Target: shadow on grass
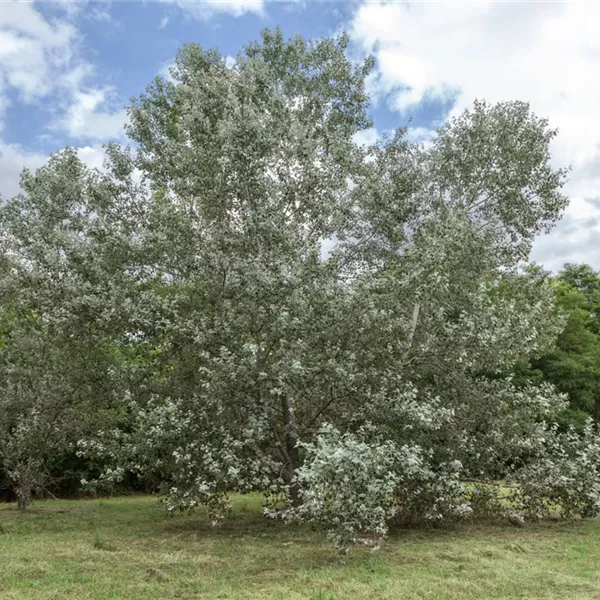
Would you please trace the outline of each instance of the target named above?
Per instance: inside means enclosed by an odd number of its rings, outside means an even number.
[[[10,505],[0,506],[0,522],[4,533],[31,534],[49,531],[64,533],[118,530],[118,535],[126,537],[147,538],[149,542],[169,536],[217,541],[236,540],[249,542],[259,539],[267,543],[279,543],[287,541],[296,545],[330,545],[324,532],[308,525],[291,524],[262,516],[260,495],[235,498],[232,512],[217,527],[211,524],[205,507],[189,513],[185,512],[167,515],[155,498],[148,497],[74,501],[40,501],[24,513]],[[387,543],[448,541],[489,536],[511,539],[526,536],[534,538],[576,533],[587,534],[590,521],[548,520],[528,524],[523,528],[518,528],[505,521],[490,521],[443,522],[435,525],[394,525],[391,529]]]

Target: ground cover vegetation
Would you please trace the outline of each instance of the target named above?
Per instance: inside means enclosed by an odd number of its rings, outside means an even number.
[[[5,600],[105,600],[109,598],[211,600],[351,600],[356,599],[393,600],[465,600],[531,598],[550,600],[595,600],[600,594],[600,582],[597,567],[600,556],[598,520],[540,522],[519,529],[508,524],[473,521],[443,524],[435,528],[395,528],[377,553],[362,545],[341,556],[321,532],[301,523],[285,526],[261,516],[261,494],[231,497],[234,510],[218,529],[211,526],[205,509],[167,519],[155,507],[156,500],[148,497],[124,497],[110,500],[40,501],[23,515],[8,505],[0,505],[0,558],[0,596]]]

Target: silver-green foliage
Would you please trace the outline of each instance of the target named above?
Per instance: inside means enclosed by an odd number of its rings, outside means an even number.
[[[436,522],[446,518],[461,518],[470,516],[471,510],[465,499],[465,491],[459,479],[461,464],[434,464],[432,453],[415,444],[399,446],[389,439],[377,439],[375,432],[366,428],[354,433],[342,433],[331,425],[324,425],[317,435],[314,443],[304,445],[306,452],[305,461],[296,474],[302,491],[302,504],[279,513],[267,509],[267,514],[287,519],[315,523],[325,527],[338,547],[345,548],[349,541],[366,543],[376,547],[387,533],[389,520],[396,519]]]
[[[593,421],[589,419],[582,434],[571,429],[560,433],[555,425],[547,427],[543,445],[538,455],[515,473],[512,479],[517,485],[512,496],[513,503],[523,513],[532,518],[541,518],[555,512],[566,518],[580,517],[593,517],[600,514],[600,479],[598,471],[600,463],[600,440]]]
[[[131,209],[128,203],[134,190],[114,177],[110,178],[85,168],[73,150],[68,149],[54,157],[34,174],[24,171],[21,181],[23,193],[4,204],[0,210],[1,245],[0,304],[1,339],[0,344],[0,461],[17,493],[22,507],[26,507],[33,493],[45,488],[48,478],[48,462],[70,451],[77,440],[97,428],[97,421],[127,377],[123,368],[123,307],[128,301],[127,275],[124,269],[130,256],[132,234]]]
[[[551,166],[549,148],[555,133],[522,102],[480,103],[443,126],[430,149],[409,143],[403,130],[369,147],[355,145],[353,135],[370,125],[365,80],[372,63],[354,64],[346,58],[347,37],[310,42],[265,31],[261,42],[249,45],[230,69],[222,55],[190,44],[180,51],[170,81],[158,77],[130,107],[129,135],[138,145],[134,155],[112,147],[107,175],[85,170],[69,152],[38,173],[22,198],[11,203],[13,219],[5,222],[4,237],[19,248],[29,236],[29,203],[39,212],[35,253],[8,252],[22,271],[39,273],[49,289],[46,317],[73,325],[73,336],[90,329],[108,343],[115,370],[110,382],[111,418],[118,425],[82,439],[79,451],[109,460],[106,478],[118,478],[128,470],[163,478],[170,510],[209,505],[216,520],[227,510],[227,491],[259,489],[282,494],[290,504],[284,516],[321,523],[342,541],[361,535],[383,536],[388,518],[438,519],[469,515],[469,492],[461,479],[490,480],[511,475],[544,457],[556,464],[549,435],[559,444],[572,442],[546,427],[565,400],[550,387],[518,386],[504,375],[518,359],[544,353],[564,325],[547,274],[537,267],[522,268],[536,235],[553,227],[567,201],[561,192],[566,173]],[[36,307],[44,296],[23,279]],[[597,456],[591,452],[589,478],[597,477]]]

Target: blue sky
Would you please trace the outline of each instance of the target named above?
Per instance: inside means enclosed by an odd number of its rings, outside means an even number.
[[[600,103],[600,4],[513,3],[443,3],[370,1],[342,2],[279,2],[232,0],[201,2],[167,0],[159,2],[3,2],[0,6],[0,193],[6,197],[18,192],[18,175],[23,166],[34,168],[42,164],[49,153],[66,145],[79,146],[82,158],[95,167],[102,164],[102,143],[114,140],[124,142],[125,106],[160,72],[164,73],[178,50],[187,41],[218,48],[225,56],[234,56],[264,28],[280,26],[287,37],[298,33],[308,37],[328,36],[345,29],[352,36],[351,56],[359,58],[371,52],[376,58],[376,70],[369,81],[375,129],[363,133],[366,140],[399,126],[409,126],[412,137],[428,142],[442,120],[465,109],[476,97],[494,101],[517,99],[530,101],[534,110],[561,130],[552,152],[556,165],[573,167],[568,190],[572,202],[556,232],[537,241],[532,258],[555,270],[565,261],[586,261],[600,269],[600,120],[597,116]]]
[[[75,4],[80,7],[70,15],[62,3],[38,2],[33,7],[48,23],[67,17],[78,28],[77,50],[78,60],[93,67],[81,90],[107,89],[98,108],[103,112],[113,113],[127,105],[130,98],[139,94],[155,75],[165,72],[181,45],[191,42],[199,43],[205,47],[217,48],[225,55],[234,56],[250,41],[258,38],[262,29],[280,27],[286,36],[300,34],[306,37],[318,37],[334,35],[350,23],[356,6],[351,3],[325,2],[309,7],[301,3],[272,2],[259,11],[248,11],[240,17],[216,6],[202,17],[176,3],[155,2],[141,3],[127,2]],[[102,136],[92,127],[88,129],[72,127],[65,132],[55,124],[60,118],[61,91],[58,87],[45,96],[43,103],[27,101],[17,87],[9,87],[4,95],[10,105],[5,113],[3,139],[10,144],[18,143],[28,150],[51,151],[70,143],[82,144],[99,139],[103,141],[118,139],[112,127],[105,128]],[[424,127],[442,116],[448,107],[435,101],[420,103],[403,114],[390,110],[383,101],[371,108],[379,129],[386,130],[409,124]]]

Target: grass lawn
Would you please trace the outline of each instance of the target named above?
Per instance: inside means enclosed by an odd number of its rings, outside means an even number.
[[[12,505],[0,505],[0,600],[27,599],[192,599],[400,599],[495,600],[513,598],[600,600],[600,522],[546,522],[519,529],[511,526],[465,524],[442,529],[395,531],[382,549],[376,552],[363,548],[352,549],[346,557],[338,554],[318,531],[265,520],[260,514],[260,496],[235,498],[235,513],[221,528],[213,529],[202,512],[166,518],[152,498],[142,497],[101,500],[35,502],[29,514],[19,514]]]

